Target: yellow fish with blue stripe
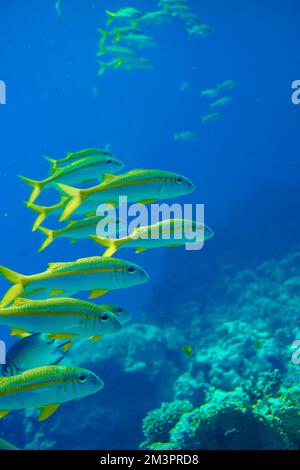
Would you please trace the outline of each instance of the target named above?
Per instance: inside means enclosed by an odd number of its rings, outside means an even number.
[[[121,323],[113,313],[101,306],[82,300],[70,298],[56,298],[43,300],[16,299],[15,303],[11,306],[0,310],[0,324],[5,325],[12,328],[11,335],[28,336],[31,332],[47,333],[49,338],[61,340],[67,339],[82,338],[98,339],[105,335],[114,333],[120,331],[122,327]]]
[[[41,226],[37,229],[46,235],[46,238],[39,250],[39,252],[43,251],[47,247],[57,238],[67,238],[73,243],[79,240],[89,238],[90,234],[96,233],[96,229],[108,224],[108,218],[103,216],[94,216],[79,220],[72,221],[65,227],[61,229],[53,230]],[[116,224],[119,230],[120,224],[119,219],[110,219]]]
[[[37,368],[11,377],[4,378],[0,378],[0,419],[6,416],[10,411],[15,410],[39,408],[40,412],[39,421],[43,421],[52,415],[59,407],[63,403],[80,399],[84,397],[95,393],[102,389],[104,385],[102,380],[89,370],[76,367],[72,367],[57,365]]]
[[[47,270],[41,273],[30,275],[24,275],[11,270],[3,266],[0,266],[0,274],[5,277],[8,281],[14,284],[5,294],[0,304],[1,308],[6,307],[18,297],[26,297],[34,299],[46,299],[50,296],[57,297],[70,297],[81,291],[91,291],[90,298],[95,298],[100,296],[111,290],[130,287],[148,282],[149,278],[148,274],[139,266],[131,262],[114,258],[96,257],[83,258],[72,262],[50,263]]]
[[[39,195],[43,188],[51,187],[53,184],[59,182],[67,184],[80,184],[97,180],[101,181],[104,174],[108,172],[115,173],[122,170],[124,166],[118,159],[111,157],[105,157],[99,158],[89,157],[78,160],[71,163],[67,166],[57,169],[46,179],[39,181],[34,180],[21,176],[19,177],[26,183],[33,187],[33,189],[28,202],[33,203]]]
[[[86,158],[103,159],[103,157],[114,157],[113,153],[107,149],[89,148],[78,151],[74,152],[69,152],[64,158],[60,159],[56,159],[50,158],[46,156],[44,158],[51,163],[51,167],[50,171],[53,172],[57,169],[68,165],[72,162]]]
[[[72,187],[58,183],[56,186],[66,195],[72,199],[66,204],[64,211],[60,219],[62,221],[70,217],[84,201],[95,200],[101,203],[107,203],[116,206],[119,202],[119,196],[127,197],[127,201],[144,204],[153,203],[160,200],[182,196],[191,193],[194,189],[193,183],[187,178],[179,174],[161,170],[153,170],[141,169],[131,171],[124,174],[116,175],[106,175],[101,184],[87,189],[81,189]]]
[[[163,247],[173,247],[182,246],[188,244],[192,244],[201,243],[213,237],[213,231],[207,226],[191,220],[186,219],[168,219],[152,225],[136,228],[133,233],[126,237],[116,239],[91,235],[90,237],[97,243],[106,247],[103,257],[110,257],[117,251],[122,248],[135,248],[135,252],[138,253],[154,248]]]

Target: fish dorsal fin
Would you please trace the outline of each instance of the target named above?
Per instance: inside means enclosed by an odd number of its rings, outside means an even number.
[[[63,266],[63,263],[55,263],[51,262],[48,264],[48,268],[47,271],[53,271]]]
[[[102,179],[101,184],[106,184],[112,181],[117,178],[115,175],[111,174],[104,174]]]
[[[60,404],[51,404],[53,405],[48,405],[40,409],[40,413],[39,420],[40,422],[45,420],[48,418],[59,408]]]
[[[32,301],[31,299],[21,298],[16,298],[14,301],[13,306],[21,306],[31,302]]]

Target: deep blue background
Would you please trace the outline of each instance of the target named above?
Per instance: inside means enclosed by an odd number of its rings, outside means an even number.
[[[195,194],[181,201],[206,203],[206,222],[214,228],[217,237],[205,248],[213,255],[216,250],[229,250],[245,264],[251,264],[253,259],[279,255],[290,248],[299,238],[299,146],[300,107],[291,104],[291,82],[299,78],[299,18],[300,6],[298,0],[211,0],[190,2],[214,31],[206,40],[191,39],[177,20],[172,25],[154,26],[145,30],[157,40],[158,48],[144,51],[156,64],[154,71],[108,72],[97,78],[96,52],[99,35],[97,29],[106,23],[105,7],[114,10],[128,3],[120,1],[64,0],[65,25],[57,18],[53,0],[2,0],[0,8],[1,21],[0,36],[0,78],[7,83],[7,105],[0,107],[0,126],[1,181],[0,192],[1,250],[0,263],[25,274],[43,270],[49,261],[66,261],[97,254],[97,247],[88,241],[71,246],[61,240],[39,255],[37,251],[43,236],[30,230],[35,216],[21,204],[28,198],[29,190],[17,177],[19,173],[39,180],[46,176],[48,165],[41,156],[63,157],[67,152],[89,147],[101,147],[109,144],[114,153],[125,162],[127,169],[145,167],[168,169],[187,175],[196,185]],[[200,126],[200,116],[208,110],[207,101],[200,97],[200,90],[227,79],[235,79],[238,86],[232,91],[233,101],[224,111],[224,117],[221,121]],[[127,306],[138,317],[151,292],[151,284],[111,295],[106,300]],[[124,256],[140,263],[158,283],[163,252],[152,252],[137,257],[128,252]],[[172,132],[191,130],[199,135],[198,143],[182,143],[172,141]],[[155,9],[155,1],[140,0],[129,2],[143,10]],[[186,80],[192,86],[184,94],[179,87]],[[172,275],[180,277],[180,264]],[[3,294],[8,284],[0,281]],[[47,202],[55,201],[51,192]]]

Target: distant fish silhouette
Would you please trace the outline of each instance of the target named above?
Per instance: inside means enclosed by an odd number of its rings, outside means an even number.
[[[55,3],[55,8],[58,16],[63,23],[66,24],[65,17],[64,19],[63,12],[63,0],[57,0]]]

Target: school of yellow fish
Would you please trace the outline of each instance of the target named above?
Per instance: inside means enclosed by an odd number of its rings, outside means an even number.
[[[198,222],[181,218],[163,220],[150,225],[136,227],[131,233],[122,236],[122,220],[97,214],[99,203],[111,208],[119,207],[119,196],[126,196],[129,203],[149,204],[186,195],[194,191],[194,185],[187,177],[173,172],[155,169],[140,169],[123,172],[124,164],[108,150],[90,148],[69,153],[63,158],[57,160],[49,158],[50,167],[48,176],[41,181],[19,176],[32,189],[25,206],[37,214],[32,230],[40,232],[46,236],[39,250],[44,250],[55,241],[64,238],[73,243],[83,239],[89,239],[95,243],[95,250],[100,245],[104,250],[103,254],[79,259],[68,262],[58,261],[49,263],[43,272],[31,274],[22,274],[4,266],[0,266],[0,274],[12,285],[4,295],[0,303],[0,325],[11,328],[11,334],[21,338],[9,349],[0,380],[0,420],[14,410],[39,409],[39,422],[47,419],[64,403],[94,394],[103,388],[104,382],[90,370],[61,364],[73,343],[79,348],[82,341],[97,342],[105,336],[119,332],[130,319],[130,315],[124,308],[114,305],[99,305],[89,301],[116,289],[123,289],[149,282],[149,275],[140,265],[112,256],[119,250],[132,248],[138,253],[154,248],[182,246],[192,242],[196,243],[210,239],[213,235],[212,229]],[[155,65],[148,59],[140,56],[140,51],[157,45],[154,39],[143,31],[143,27],[168,23],[175,19],[180,19],[191,37],[204,38],[212,31],[188,5],[188,0],[159,0],[158,10],[145,13],[129,6],[116,12],[106,11],[108,17],[107,26],[114,25],[113,29],[100,29],[102,37],[99,43],[100,76],[108,69],[151,69]],[[56,189],[59,198],[53,205],[45,206],[37,203],[40,194],[48,188]],[[228,81],[215,89],[203,91],[203,96],[216,98],[222,90],[234,86]],[[57,229],[48,228],[43,223],[53,216],[66,223]],[[192,132],[174,133],[174,140],[192,141],[196,139]],[[211,104],[212,109],[228,104],[231,98],[223,97]],[[0,450],[18,450],[14,446],[0,439]],[[87,292],[90,300],[82,300],[74,297],[81,292]],[[210,116],[202,117],[202,122],[218,118],[213,111]],[[62,20],[61,2],[56,2],[55,7]],[[184,346],[185,355],[192,355],[192,350],[188,346]],[[109,219],[117,229],[110,231]]]
[[[154,68],[154,64],[150,59],[140,56],[140,51],[157,46],[157,44],[153,38],[144,32],[142,28],[169,23],[174,20],[178,20],[182,21],[190,37],[200,38],[204,38],[213,31],[207,24],[205,24],[202,20],[189,5],[187,0],[159,0],[156,11],[150,11],[145,13],[136,8],[130,7],[122,8],[115,12],[106,10],[108,17],[107,26],[114,25],[113,29],[108,29],[100,28],[99,31],[102,36],[100,40],[97,54],[100,66],[98,75],[102,75],[107,69],[118,70],[141,70]]]
[[[42,181],[20,176],[32,189],[26,206],[38,215],[32,229],[41,231],[46,237],[40,251],[56,240],[66,238],[73,242],[86,238],[105,248],[104,254],[68,262],[51,262],[42,273],[22,274],[0,265],[0,274],[12,284],[0,301],[0,325],[9,327],[12,334],[20,337],[8,353],[0,381],[0,418],[4,417],[13,410],[35,408],[40,410],[39,420],[43,421],[52,415],[63,403],[93,394],[103,387],[103,381],[91,371],[77,367],[60,365],[73,342],[79,347],[84,339],[92,343],[101,339],[106,335],[118,333],[130,318],[129,313],[117,305],[100,305],[73,297],[80,292],[88,292],[90,301],[112,290],[127,288],[148,282],[149,276],[141,266],[112,256],[121,249],[132,248],[138,253],[152,248],[182,246],[191,241],[187,233],[194,233],[193,243],[200,239],[207,240],[213,236],[212,230],[196,221],[181,219],[163,220],[152,225],[139,227],[122,237],[101,236],[98,231],[109,217],[95,215],[98,205],[102,203],[111,207],[119,206],[119,195],[126,196],[129,202],[148,204],[185,195],[194,191],[194,185],[187,177],[168,171],[153,169],[141,169],[122,172],[125,165],[108,150],[93,148],[71,153],[59,160],[48,159],[51,165],[49,175]],[[38,206],[36,199],[48,188],[56,189],[61,200],[50,207]],[[52,230],[43,226],[46,219],[54,215],[62,222],[76,215],[76,219],[69,221],[61,229]],[[115,218],[117,226],[121,222]]]

